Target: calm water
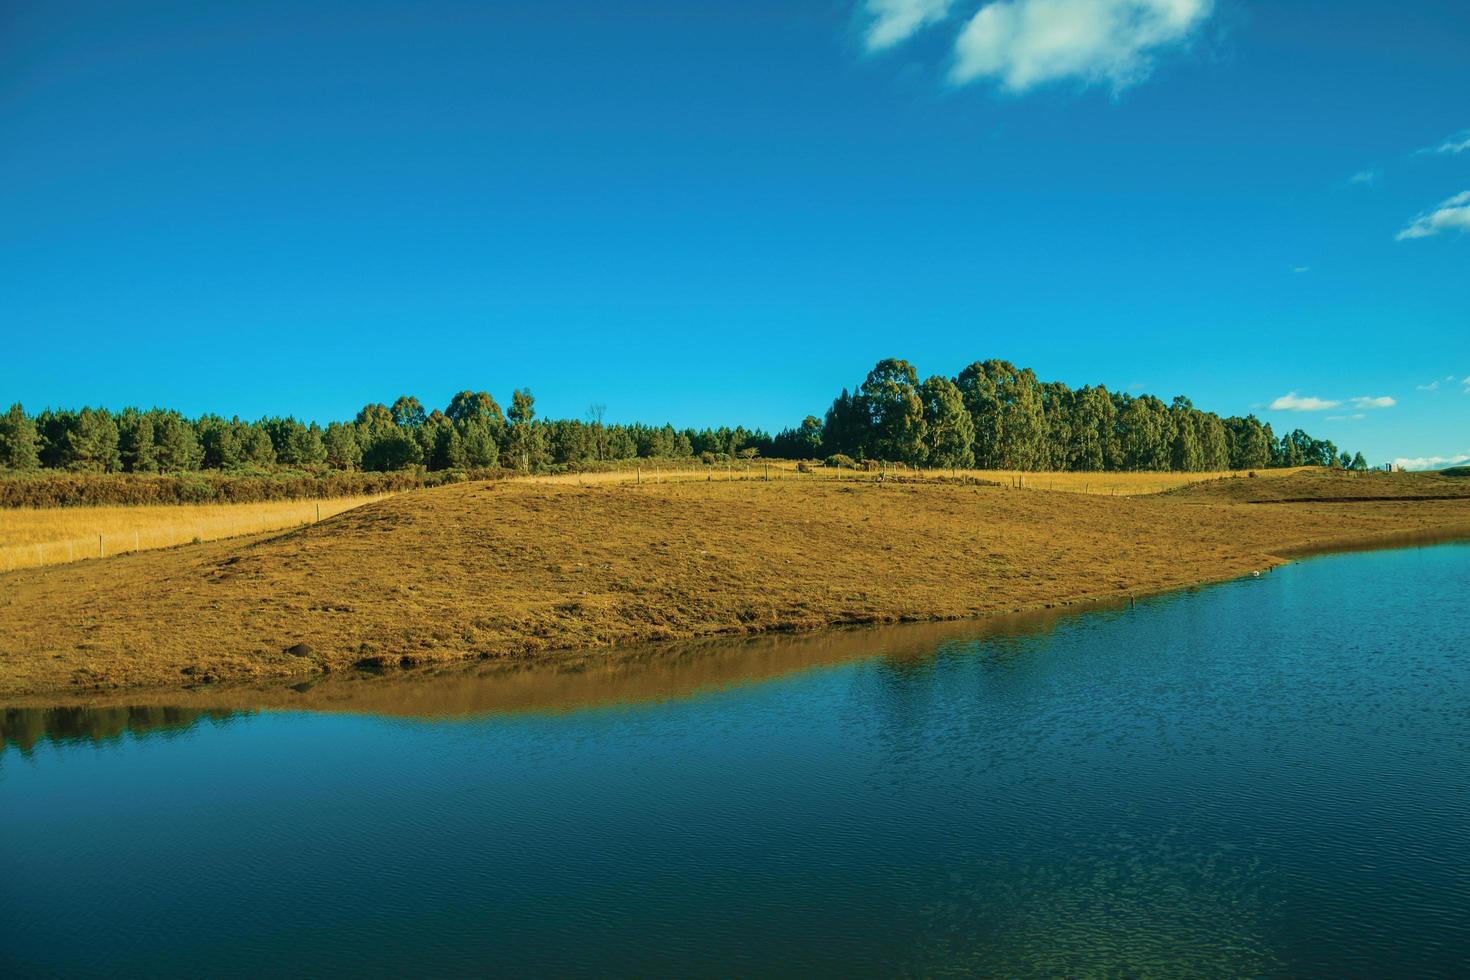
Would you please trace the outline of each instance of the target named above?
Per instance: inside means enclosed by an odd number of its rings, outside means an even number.
[[[768,645],[746,679],[701,659],[695,674],[715,687],[623,675],[537,710],[530,695],[490,714],[419,718],[271,710],[7,713],[0,759],[0,971],[15,974],[477,973],[1166,975],[1466,976],[1470,958],[1470,546],[1444,546],[1313,559],[1262,577],[976,638],[905,640],[900,632],[845,637],[852,659],[798,650],[789,673],[773,668]],[[500,704],[503,692],[466,689],[506,682],[469,677],[403,689],[414,705]],[[589,690],[639,699],[600,704]]]

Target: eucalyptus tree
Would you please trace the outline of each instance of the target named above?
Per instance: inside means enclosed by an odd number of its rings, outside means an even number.
[[[529,389],[518,389],[513,392],[511,406],[506,414],[509,422],[506,444],[503,450],[504,463],[510,468],[526,472],[535,472],[543,465],[544,448],[539,427],[533,424],[535,416],[534,399]]]
[[[1073,440],[1072,431],[1076,423],[1076,393],[1062,382],[1047,382],[1039,385],[1044,423],[1042,446],[1038,460],[1039,468],[1052,471],[1064,471],[1070,469],[1072,464],[1070,451]]]
[[[1105,388],[1088,386],[1078,390],[1073,397],[1073,415],[1070,433],[1071,446],[1068,454],[1070,470],[1099,471],[1116,468],[1117,453],[1115,447],[1116,409],[1112,399]]]
[[[1118,418],[1122,433],[1122,456],[1124,469],[1140,471],[1171,469],[1174,434],[1169,410],[1158,399],[1147,394],[1137,397],[1123,396]]]
[[[1170,469],[1178,471],[1199,471],[1204,468],[1202,464],[1203,456],[1196,413],[1189,399],[1182,395],[1176,396],[1169,410],[1169,414],[1173,435],[1171,449]]]
[[[1242,418],[1233,416],[1225,421],[1229,450],[1229,469],[1256,469],[1268,467],[1272,461],[1274,438],[1268,426],[1264,426],[1253,414]]]
[[[394,424],[404,428],[417,428],[424,424],[427,416],[424,407],[416,397],[408,395],[401,395],[392,405],[390,411]]]
[[[498,439],[503,435],[506,424],[506,418],[500,406],[490,394],[484,391],[474,392],[466,390],[454,395],[444,413],[455,424],[463,426],[472,423],[477,423],[486,427],[493,437]]]
[[[927,466],[943,468],[968,468],[973,466],[974,425],[959,389],[951,379],[936,375],[926,379],[920,389],[924,420],[924,461]]]
[[[868,375],[859,389],[858,397],[866,414],[868,433],[865,447],[869,456],[877,459],[916,464],[923,463],[925,452],[925,416],[915,369],[906,361],[890,358],[879,362]]]

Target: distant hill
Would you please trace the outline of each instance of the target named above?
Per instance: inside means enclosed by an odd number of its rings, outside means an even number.
[[[1230,477],[1191,484],[1169,492],[1168,496],[1202,502],[1265,503],[1408,501],[1470,498],[1470,486],[1443,477],[1450,471],[1420,472],[1357,472],[1309,467],[1283,476],[1269,475],[1257,479]],[[1470,468],[1461,468],[1469,476]]]

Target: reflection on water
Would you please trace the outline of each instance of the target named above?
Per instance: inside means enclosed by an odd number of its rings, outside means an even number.
[[[57,743],[78,742],[103,743],[119,739],[125,735],[138,736],[181,732],[202,721],[221,723],[237,714],[237,710],[220,708],[209,709],[166,707],[127,706],[123,707],[98,707],[11,708],[0,710],[0,757],[12,745],[22,754],[29,755],[38,743],[44,739]]]
[[[161,710],[185,726],[181,706],[208,707],[211,718],[229,710],[282,709],[434,718],[542,711],[571,711],[604,705],[680,699],[723,688],[772,680],[797,672],[867,658],[881,658],[893,665],[928,662],[949,645],[985,642],[999,656],[1025,639],[1044,635],[1060,623],[1080,615],[1103,616],[1115,612],[1114,606],[1095,604],[1085,613],[1073,610],[1031,612],[964,621],[668,643],[581,652],[559,652],[543,662],[448,665],[386,675],[351,672],[318,676],[305,682],[281,681],[245,686],[215,686],[120,695],[125,698],[151,697],[167,704],[168,708],[112,707],[7,711],[8,726],[67,735],[97,710],[96,729],[113,733],[121,720],[137,717],[129,726],[135,731],[155,726]]]
[[[430,974],[1178,976],[1465,976],[1470,955],[1470,787],[1465,762],[1470,743],[1470,546],[1453,546],[1319,558],[1260,577],[1091,614],[944,626],[629,651],[543,672],[487,668],[391,681],[328,677],[310,688],[190,693],[200,701],[174,714],[7,714],[0,778],[8,825],[0,853],[0,965],[10,974]],[[208,707],[254,711],[223,721]],[[127,901],[90,901],[116,886]]]

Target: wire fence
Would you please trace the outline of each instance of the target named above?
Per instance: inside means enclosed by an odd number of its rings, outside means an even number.
[[[520,482],[585,485],[620,484],[655,484],[668,482],[781,481],[854,481],[881,482],[889,480],[985,483],[1009,488],[1120,496],[1152,494],[1207,480],[1246,476],[1253,471],[1169,472],[1037,472],[1033,471],[923,468],[886,464],[854,469],[790,462],[753,460],[677,469],[633,468],[593,473],[544,475],[517,478]],[[1263,476],[1289,475],[1301,468],[1257,471]]]

